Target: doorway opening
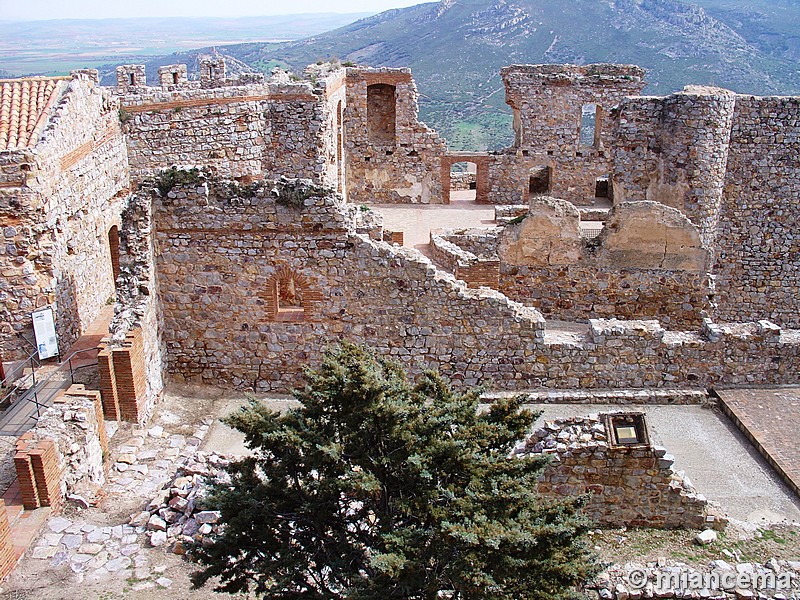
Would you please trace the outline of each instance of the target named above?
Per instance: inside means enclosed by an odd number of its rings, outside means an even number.
[[[530,169],[529,175],[528,188],[529,196],[540,196],[549,194],[551,189],[552,168],[548,166],[538,166]]]
[[[477,164],[469,161],[464,161],[453,163],[450,168],[450,200],[475,201],[477,197]]]

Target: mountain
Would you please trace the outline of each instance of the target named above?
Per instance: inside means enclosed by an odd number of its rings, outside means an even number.
[[[647,69],[647,93],[668,94],[690,83],[719,85],[741,93],[768,94],[800,94],[800,66],[797,62],[799,25],[797,1],[698,0],[698,5],[675,0],[444,0],[380,13],[336,30],[278,46],[253,43],[226,47],[224,51],[249,64],[272,65],[284,63],[298,70],[307,64],[332,57],[373,66],[411,66],[421,94],[421,117],[446,137],[454,149],[498,148],[510,143],[510,111],[506,108],[499,73],[501,66],[518,63],[604,62],[635,63]]]

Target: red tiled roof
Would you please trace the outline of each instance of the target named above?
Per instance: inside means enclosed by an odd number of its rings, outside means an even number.
[[[59,81],[66,78],[28,78],[24,79],[0,80],[0,151],[7,150],[24,149],[35,145],[46,121],[51,108],[58,94],[54,93]]]

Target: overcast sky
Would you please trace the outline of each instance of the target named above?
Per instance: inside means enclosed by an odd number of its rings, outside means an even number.
[[[330,12],[342,13],[361,12],[376,12],[419,4],[425,0],[339,0],[335,2],[316,0],[275,1],[271,0],[134,0],[130,3],[117,0],[0,0],[0,20],[41,20],[71,18],[160,17],[174,16],[181,17],[231,17]]]

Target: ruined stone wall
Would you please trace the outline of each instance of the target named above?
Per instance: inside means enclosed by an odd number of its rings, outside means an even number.
[[[33,338],[30,313],[36,307],[54,303],[59,344],[62,352],[83,333],[114,294],[114,282],[108,231],[117,222],[128,187],[127,159],[115,103],[109,94],[90,79],[79,74],[74,80],[61,82],[63,89],[32,160],[25,162],[26,188],[17,192],[10,190],[15,199],[8,198],[9,211],[13,214],[5,231],[11,293],[15,299],[7,305],[12,329]],[[0,333],[0,346],[6,359],[30,354],[30,346],[6,330]]]
[[[156,253],[152,201],[149,194],[138,192],[130,197],[121,216],[120,243],[120,262],[121,272],[118,282],[117,309],[109,327],[110,335],[101,346],[99,361],[104,410],[108,417],[143,423],[149,419],[153,409],[163,390],[164,355],[165,351],[162,335],[162,317],[157,274],[154,263]]]
[[[530,210],[521,222],[509,224],[495,232],[496,239],[488,243],[479,237],[448,237],[450,241],[476,254],[500,253],[499,290],[514,300],[538,309],[547,317],[563,320],[585,321],[591,318],[656,319],[673,329],[696,329],[710,306],[713,295],[713,287],[707,275],[707,253],[700,242],[698,230],[679,211],[651,202],[618,204],[611,213],[604,232],[597,238],[588,241],[581,236],[579,211],[570,203],[555,198],[539,198],[532,201]]]
[[[800,327],[800,235],[797,228],[797,211],[800,204],[800,98],[737,96],[730,143],[718,235],[717,282],[719,300],[716,315],[720,320],[733,321],[766,318],[786,327]]]
[[[444,140],[417,119],[418,108],[416,87],[408,69],[377,69],[347,68],[347,97],[345,113],[345,148],[348,200],[354,203],[442,203],[441,158],[446,150]],[[370,104],[369,89],[373,85],[380,92],[393,87],[395,103],[393,113],[384,93],[375,93]],[[394,127],[394,136],[387,134]],[[381,135],[375,134],[376,130],[383,130]],[[370,118],[373,124],[371,137]]]
[[[321,182],[325,185],[341,194],[346,194],[346,185],[344,151],[344,118],[347,99],[344,70],[328,64],[316,67],[319,72],[312,70],[311,73],[317,81],[317,87],[324,90],[322,129],[320,136],[322,147],[322,153],[325,159],[325,169]]]
[[[595,417],[576,417],[546,422],[513,453],[517,456],[548,454],[552,460],[539,479],[538,491],[545,496],[568,497],[588,493],[590,497],[582,512],[598,525],[617,527],[701,528],[706,526],[707,501],[701,494],[697,493],[688,481],[673,469],[673,457],[662,448],[655,448],[647,444],[630,447],[613,446],[610,442],[610,435],[602,418]]]
[[[615,203],[636,200],[651,200],[676,208],[688,216],[698,226],[705,246],[714,248],[727,161],[735,98],[732,92],[717,88],[690,86],[683,91],[663,98],[630,98],[623,100],[611,120],[615,125],[612,152],[613,164],[612,183]]]
[[[524,157],[536,158],[538,164],[549,165],[552,169],[549,194],[582,205],[587,204],[595,195],[596,179],[608,175],[611,169],[610,156],[611,132],[604,122],[606,113],[627,96],[638,95],[644,85],[644,71],[632,65],[595,64],[586,66],[568,65],[515,65],[500,70],[506,89],[506,100],[514,112],[515,143],[513,149]],[[582,106],[591,104],[599,107],[595,129],[596,134],[590,142],[581,143]]]
[[[549,334],[539,313],[488,289],[471,290],[417,253],[353,234],[344,207],[331,196],[299,195],[301,206],[287,206],[264,194],[239,199],[207,197],[203,191],[187,189],[155,202],[154,215],[158,282],[164,317],[164,334],[170,375],[209,383],[261,390],[285,389],[298,382],[299,371],[306,362],[318,359],[324,347],[342,338],[365,343],[383,355],[397,358],[415,374],[427,367],[438,369],[458,385],[488,384],[509,389],[542,388],[577,388],[675,387],[795,382],[800,371],[800,336],[765,323],[708,328],[694,333],[669,332],[653,321],[591,320],[588,334]]]
[[[210,167],[222,177],[241,179],[277,178],[282,175],[320,180],[328,176],[323,136],[325,108],[321,98],[322,90],[314,88],[310,82],[291,82],[285,77],[260,85],[228,85],[206,89],[197,89],[189,87],[143,88],[121,95],[122,110],[132,177],[136,182],[172,165]]]

